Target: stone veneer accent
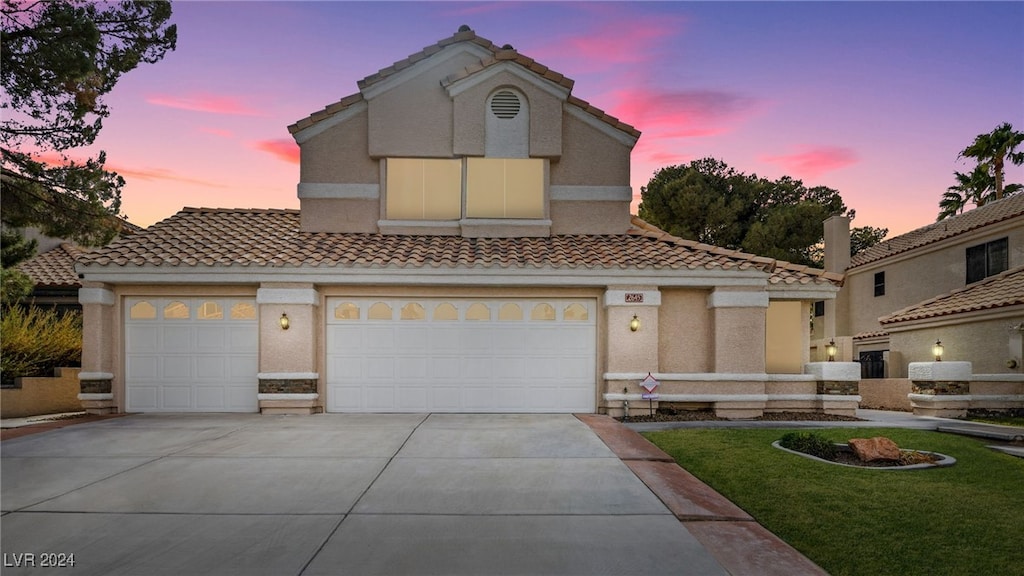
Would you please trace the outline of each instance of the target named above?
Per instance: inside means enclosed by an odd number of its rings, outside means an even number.
[[[859,395],[859,381],[850,381],[818,380],[816,383],[816,393],[823,395]]]
[[[112,379],[98,379],[96,380],[80,380],[80,394],[108,394],[112,393]]]
[[[313,394],[317,393],[317,379],[266,379],[262,378],[259,380],[258,393],[263,394]]]
[[[933,395],[965,395],[969,394],[969,381],[912,381],[912,392],[916,394]]]

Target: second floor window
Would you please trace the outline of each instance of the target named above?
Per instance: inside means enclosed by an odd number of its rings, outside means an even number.
[[[874,296],[876,297],[885,295],[885,272],[883,271],[874,274]]]
[[[387,163],[387,183],[386,210],[388,218],[396,220],[458,220],[461,216],[462,176],[461,160],[455,159],[388,158]]]
[[[1008,238],[1003,238],[967,248],[966,253],[966,283],[970,284],[1000,273],[1008,269],[1009,259]]]

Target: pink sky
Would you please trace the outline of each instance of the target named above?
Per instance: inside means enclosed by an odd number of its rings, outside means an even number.
[[[656,169],[708,156],[719,158],[735,169],[774,179],[786,175],[838,189],[857,216],[854,225],[888,227],[894,235],[933,222],[942,192],[955,182],[952,171],[971,168],[956,156],[977,135],[1007,121],[1024,131],[1024,51],[1010,49],[1005,38],[1018,38],[1024,26],[1024,2],[811,3],[680,3],[473,3],[201,2],[174,4],[179,48],[155,65],[144,65],[123,77],[107,101],[113,111],[93,149],[106,150],[109,166],[126,178],[122,208],[132,222],[146,226],[171,215],[184,206],[297,208],[298,155],[286,126],[358,90],[355,82],[455,32],[462,23],[499,45],[506,44],[577,81],[573,93],[644,132],[633,154],[631,183],[636,197]],[[1007,174],[1009,182],[1024,182],[1024,169],[1015,166]]]

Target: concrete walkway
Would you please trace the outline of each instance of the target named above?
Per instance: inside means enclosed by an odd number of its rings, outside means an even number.
[[[252,415],[135,415],[74,425],[3,441],[0,502],[5,575],[38,573],[43,553],[74,554],[74,574],[237,574],[241,575],[400,574],[729,574],[704,543],[634,472],[635,461],[623,461],[585,424],[572,415],[395,415],[256,416]],[[623,434],[636,435],[608,418],[595,416]]]

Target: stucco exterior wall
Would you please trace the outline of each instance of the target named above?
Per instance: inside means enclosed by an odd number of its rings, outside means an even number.
[[[909,252],[905,255],[854,268],[848,271],[843,290],[849,310],[850,326],[838,326],[839,334],[850,335],[881,330],[878,319],[901,309],[966,286],[966,248],[1008,236],[1009,249],[1009,268],[1024,265],[1024,221],[1019,220],[991,227],[982,232],[968,233],[941,247],[925,247]],[[885,271],[885,295],[874,297],[874,274]]]
[[[559,161],[552,161],[550,167],[550,183],[552,185],[629,186],[630,173],[630,147],[614,140],[597,129],[566,113],[563,120],[564,135],[562,155]]]
[[[80,388],[78,377],[81,368],[57,368],[53,377],[26,377],[17,379],[18,388],[7,388],[0,390],[0,418],[15,418],[69,412],[77,412],[82,410],[82,403],[77,399]]]
[[[530,83],[508,72],[500,72],[454,97],[454,153],[458,155],[483,156],[485,148],[485,116],[490,113],[487,108],[487,98],[496,90],[503,87],[513,87],[527,97],[530,117],[529,153],[531,157],[558,157],[562,152],[562,100]]]
[[[765,373],[765,320],[767,308],[753,307],[720,307],[712,309],[714,342],[713,356],[714,360],[713,371],[729,373]]]
[[[623,234],[630,226],[629,203],[612,201],[554,201],[550,202],[551,235],[581,234]]]
[[[301,199],[301,231],[306,232],[335,232],[358,233],[376,233],[381,215],[381,199],[336,199],[324,198],[310,199]]]
[[[711,354],[712,346],[711,334],[713,334],[711,313],[707,306],[707,297],[710,291],[704,290],[663,289],[662,294],[662,303],[659,309],[659,371],[669,373],[705,373],[713,371]]]
[[[454,118],[452,100],[439,82],[446,77],[480,61],[480,55],[464,52],[436,62],[425,61],[428,67],[404,82],[369,99],[369,153],[371,157],[452,157],[454,148]]]
[[[916,329],[894,332],[890,335],[891,347],[902,352],[903,374],[909,362],[928,362],[933,360],[931,349],[936,339],[941,340],[944,348],[943,361],[968,361],[972,363],[972,373],[977,374],[1019,374],[1024,372],[1021,365],[1024,360],[1024,339],[1021,332],[1013,328],[1024,322],[1024,307],[1015,307],[1016,311],[1008,311],[1003,317],[966,321],[958,325],[927,326]],[[1006,364],[1012,360],[1016,362],[1016,368],[1011,368]]]
[[[798,374],[802,373],[803,366],[808,360],[809,353],[805,341],[800,335],[808,330],[808,307],[806,303],[798,301],[772,301],[766,312],[766,334],[765,369],[767,373],[780,373]]]
[[[377,160],[370,158],[368,151],[369,118],[368,111],[364,111],[314,136],[300,145],[300,181],[306,183],[380,183],[380,172]]]
[[[887,378],[883,379],[861,379],[858,389],[862,400],[860,404],[860,408],[904,411],[911,412],[912,408],[908,395],[912,392],[912,384],[910,380],[905,378]]]

